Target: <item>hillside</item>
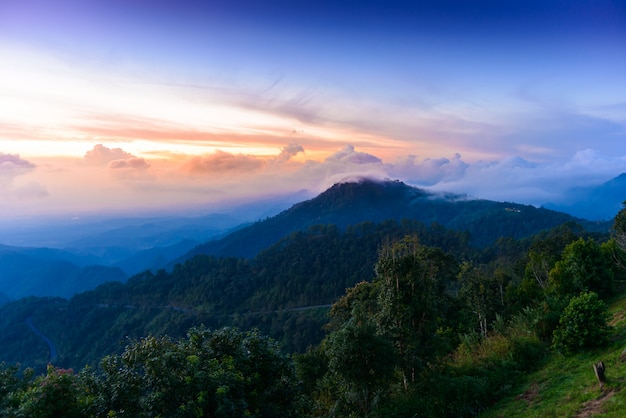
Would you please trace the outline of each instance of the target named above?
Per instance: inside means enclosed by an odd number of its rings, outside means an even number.
[[[614,348],[605,355],[610,369],[622,370],[613,363],[626,338],[620,333],[607,340],[604,301],[621,293],[626,280],[625,255],[607,234],[588,233],[571,221],[524,239],[502,237],[483,249],[470,244],[469,232],[453,231],[435,223],[426,225],[416,220],[391,220],[344,226],[318,225],[290,234],[251,259],[198,255],[168,271],[144,272],[123,283],[110,282],[69,299],[26,298],[0,306],[0,352],[7,365],[19,363],[45,375],[20,381],[18,368],[8,365],[0,373],[12,396],[0,401],[0,410],[30,407],[29,396],[47,401],[37,393],[48,390],[59,379],[70,384],[66,399],[75,399],[84,416],[102,416],[94,412],[102,402],[106,411],[127,411],[131,406],[172,416],[170,403],[160,404],[161,394],[175,393],[176,406],[206,398],[205,406],[213,405],[238,384],[238,377],[256,374],[244,361],[260,347],[255,341],[270,345],[276,353],[291,354],[280,370],[296,372],[300,383],[293,396],[301,400],[302,416],[381,416],[474,417],[493,408],[509,408],[499,401],[511,396],[533,399],[538,388],[546,394],[569,391],[577,396],[558,395],[558,406],[546,410],[548,416],[566,416],[592,397],[589,391],[564,386],[585,369],[577,364],[589,363],[598,346],[610,341]],[[536,415],[517,406],[509,413],[495,412],[495,416]],[[133,387],[123,404],[118,404],[118,387]],[[588,354],[562,355],[553,352],[552,344],[567,353],[571,347]],[[223,347],[226,357],[211,360],[214,347]],[[215,389],[205,393],[201,377],[209,377]],[[529,380],[544,365],[552,365],[548,374]],[[259,371],[260,382],[272,377],[274,368]],[[239,396],[254,396],[256,389],[237,389]],[[622,388],[618,377],[607,384],[608,390]],[[614,323],[620,326],[624,314],[620,304]],[[573,409],[561,409],[563,401],[580,403]],[[233,364],[233,353],[240,353],[244,363]],[[574,381],[578,388],[594,386],[592,382]],[[223,375],[242,365],[247,372]],[[581,318],[586,321],[583,326],[569,326]],[[521,214],[509,205],[507,213]],[[249,335],[241,340],[238,329]]]
[[[389,220],[380,224],[368,223],[359,224],[344,232],[333,226],[320,226],[288,236],[253,259],[219,258],[200,255],[176,267],[170,272],[142,273],[131,278],[125,283],[106,283],[93,290],[75,295],[70,300],[52,299],[30,299],[17,301],[0,309],[5,322],[0,324],[0,347],[3,353],[2,360],[27,364],[45,364],[45,345],[34,343],[27,350],[20,343],[31,334],[24,322],[27,316],[58,344],[59,363],[67,367],[79,367],[85,364],[94,364],[100,356],[119,350],[126,337],[139,337],[149,333],[182,336],[190,326],[203,324],[210,327],[237,326],[246,329],[256,327],[281,342],[287,351],[304,351],[308,345],[317,344],[323,335],[322,327],[327,321],[328,308],[350,287],[361,281],[372,279],[379,248],[385,241],[415,234],[426,244],[439,247],[459,257],[477,257],[478,253],[467,247],[467,235],[436,227],[428,227],[416,222],[400,224]]]
[[[551,353],[539,369],[529,374],[519,381],[515,382],[509,396],[479,416],[483,418],[548,417],[588,417],[598,415],[619,418],[624,416],[624,405],[626,401],[626,382],[623,377],[626,373],[626,359],[622,356],[626,345],[626,295],[623,294],[610,304],[611,319],[610,324],[614,326],[612,333],[611,343],[608,347],[587,351],[571,356],[566,356],[556,352]],[[601,390],[591,366],[601,360],[605,363],[607,381],[605,387]]]
[[[358,182],[336,184],[315,198],[297,204],[277,215],[237,231],[221,239],[198,246],[180,260],[188,259],[198,254],[244,257],[250,258],[292,232],[305,230],[312,225],[323,224],[335,225],[342,229],[348,226],[368,221],[375,223],[391,219],[399,221],[405,219],[418,221],[427,225],[437,223],[449,229],[469,232],[472,244],[482,248],[492,244],[501,237],[523,238],[567,222],[576,221],[589,230],[608,231],[609,223],[593,223],[551,210],[520,204],[482,200],[473,200],[461,195],[437,194],[407,185],[398,181],[376,181],[364,179]]]

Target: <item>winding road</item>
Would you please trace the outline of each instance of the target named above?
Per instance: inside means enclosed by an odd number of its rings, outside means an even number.
[[[27,318],[26,318],[25,322],[34,333],[48,345],[49,353],[49,363],[53,363],[57,358],[57,352],[56,347],[54,343],[50,338],[45,335],[34,325],[32,320],[32,316]]]

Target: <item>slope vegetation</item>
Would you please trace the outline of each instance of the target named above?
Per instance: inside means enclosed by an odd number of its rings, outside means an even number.
[[[514,384],[509,396],[479,416],[486,418],[511,417],[589,417],[593,416],[614,417],[623,417],[626,404],[626,379],[626,358],[624,354],[626,347],[626,295],[621,295],[611,305],[610,312],[612,316],[610,323],[613,327],[611,341],[608,347],[586,351],[573,355],[565,355],[555,351],[551,353],[540,368]],[[606,369],[606,382],[601,389],[592,366],[600,361],[604,362]]]

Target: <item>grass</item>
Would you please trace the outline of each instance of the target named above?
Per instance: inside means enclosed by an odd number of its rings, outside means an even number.
[[[555,351],[550,353],[541,369],[525,376],[523,381],[513,383],[512,394],[481,414],[480,418],[545,417],[624,417],[626,413],[626,390],[621,390],[626,388],[626,361],[622,361],[620,357],[626,346],[626,295],[622,295],[610,304],[610,312],[613,318],[610,323],[614,327],[610,345],[604,348],[571,355],[564,355]],[[601,391],[593,369],[593,364],[601,360],[605,363],[606,369],[606,384]]]

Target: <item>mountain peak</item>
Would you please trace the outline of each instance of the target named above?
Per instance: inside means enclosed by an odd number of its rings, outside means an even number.
[[[614,218],[617,213],[621,210],[622,204],[626,199],[626,172],[622,174],[596,186],[570,189],[560,201],[547,204],[544,206],[552,209],[562,211],[581,218],[592,220],[609,220]]]
[[[279,214],[232,233],[221,240],[207,243],[196,248],[189,256],[202,253],[224,256],[252,257],[292,233],[306,230],[313,225],[333,225],[341,229],[364,222],[379,223],[386,221],[400,222],[404,220],[416,221],[428,226],[435,223],[451,229],[470,233],[473,244],[480,246],[490,245],[500,236],[510,236],[514,238],[525,237],[575,219],[570,216],[560,213],[525,205],[515,205],[511,210],[511,203],[466,199],[460,195],[433,193],[406,184],[396,180],[378,180],[363,178],[335,184],[315,198],[298,203]]]

